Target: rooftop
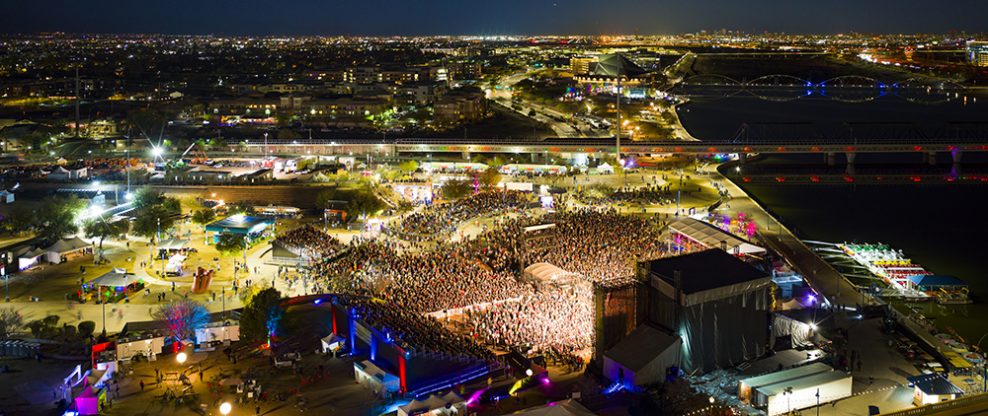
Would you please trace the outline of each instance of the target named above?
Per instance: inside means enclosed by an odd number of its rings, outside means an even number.
[[[650,273],[673,285],[675,272],[680,272],[681,278],[681,287],[684,293],[690,294],[756,280],[767,278],[768,274],[757,269],[720,249],[711,249],[705,251],[651,261],[648,266]]]

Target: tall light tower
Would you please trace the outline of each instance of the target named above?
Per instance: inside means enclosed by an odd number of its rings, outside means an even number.
[[[621,164],[621,155],[620,146],[621,141],[620,137],[621,131],[621,116],[620,112],[621,92],[621,79],[623,71],[619,69],[617,74],[616,109],[616,138],[615,159],[616,163]]]

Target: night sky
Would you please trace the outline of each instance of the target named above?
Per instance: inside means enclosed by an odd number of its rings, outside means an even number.
[[[982,0],[648,0],[383,0],[340,1],[335,0],[0,0],[0,33],[52,31],[99,33],[144,33],[286,35],[320,34],[424,35],[431,34],[602,34],[615,33],[670,34],[726,28],[751,32],[834,33],[851,31],[908,33],[961,31],[976,32],[988,31],[988,1]]]

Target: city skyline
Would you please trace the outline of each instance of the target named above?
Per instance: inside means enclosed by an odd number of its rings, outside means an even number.
[[[623,0],[608,3],[608,12],[602,11],[598,2],[587,0],[542,0],[535,2],[507,1],[494,5],[474,0],[462,1],[436,0],[416,4],[387,0],[357,3],[333,4],[310,0],[296,0],[283,5],[271,6],[256,0],[238,2],[220,1],[203,4],[186,1],[135,4],[118,0],[108,0],[95,5],[61,1],[43,4],[7,3],[7,12],[0,16],[0,31],[9,33],[58,32],[83,33],[134,33],[256,35],[530,35],[669,34],[726,29],[750,32],[829,33],[859,32],[874,33],[916,33],[979,32],[985,30],[978,17],[988,12],[988,4],[966,0],[950,0],[931,7],[917,0],[896,1],[882,0],[863,4],[842,0],[815,8],[779,0],[762,0],[742,3],[723,0],[714,0],[696,4],[684,2],[646,2]]]

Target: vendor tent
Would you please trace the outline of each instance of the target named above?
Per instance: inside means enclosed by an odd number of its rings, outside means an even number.
[[[606,352],[604,358],[604,376],[614,381],[624,381],[636,385],[644,385],[656,383],[662,381],[668,368],[680,365],[677,361],[682,342],[679,336],[665,332],[648,324],[644,324],[639,326],[618,344]]]
[[[926,291],[934,291],[942,289],[955,290],[965,288],[969,285],[966,282],[954,276],[946,275],[915,275],[908,277],[910,285],[917,290]]]
[[[76,236],[60,239],[49,247],[45,249],[47,260],[52,263],[61,263],[63,258],[70,254],[83,252],[91,248],[90,244]]]
[[[676,219],[667,226],[668,231],[679,234],[702,245],[707,248],[716,248],[721,249],[735,255],[751,255],[764,254],[766,250],[734,234],[727,232],[708,223],[687,217]]]
[[[557,402],[553,402],[543,405],[534,407],[513,413],[514,416],[592,416],[596,415],[578,402],[572,399],[567,399]]]
[[[90,281],[87,284],[92,287],[103,287],[124,288],[141,280],[133,273],[129,273],[124,269],[120,268],[116,268]]]
[[[24,270],[37,265],[40,259],[46,252],[46,251],[40,248],[36,248],[24,247],[21,253],[15,255],[18,259],[18,270]]]
[[[181,250],[185,248],[189,241],[187,240],[176,238],[172,238],[161,241],[158,245],[158,250]]]

